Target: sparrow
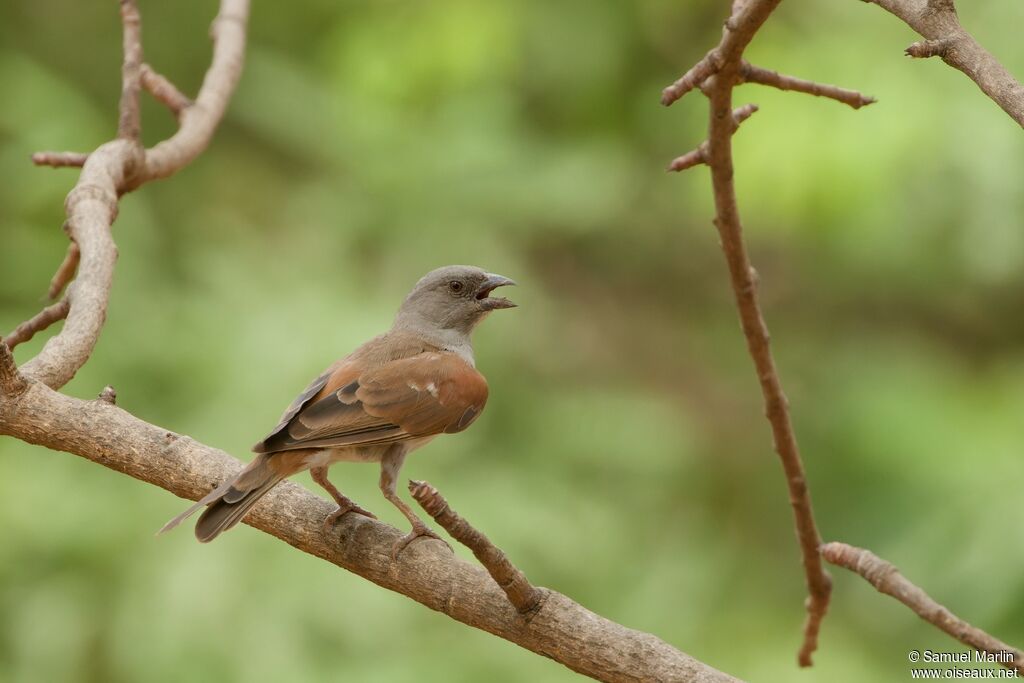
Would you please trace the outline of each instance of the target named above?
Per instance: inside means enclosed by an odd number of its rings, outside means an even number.
[[[488,384],[476,367],[470,337],[474,329],[491,311],[515,307],[509,299],[489,296],[497,287],[517,284],[511,279],[470,266],[447,266],[432,271],[420,279],[404,300],[389,331],[371,340],[331,365],[288,406],[276,427],[252,449],[257,455],[248,466],[164,526],[159,533],[169,530],[204,506],[194,531],[199,542],[209,542],[241,521],[254,504],[278,482],[308,468],[314,480],[329,493],[338,506],[324,521],[325,530],[349,512],[375,517],[340,492],[327,478],[328,468],[335,462],[380,462],[379,490],[409,521],[413,529],[395,544],[393,557],[420,535],[439,538],[395,492],[399,472],[408,454],[443,433],[457,433],[467,428],[481,415],[488,397]]]

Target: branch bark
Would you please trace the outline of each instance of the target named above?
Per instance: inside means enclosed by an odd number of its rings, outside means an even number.
[[[925,38],[924,42],[915,43],[906,50],[907,54],[914,57],[939,56],[947,64],[965,74],[991,99],[995,102],[1018,124],[1024,127],[1024,86],[960,24],[953,0],[865,0],[881,7],[904,21],[908,26]]]
[[[867,550],[837,542],[831,542],[822,547],[821,552],[826,560],[860,575],[882,593],[892,596],[914,611],[917,615],[966,645],[992,656],[992,661],[1024,675],[1024,652],[1005,643],[968,623],[931,598],[927,593],[904,577],[895,566]]]
[[[357,515],[342,516],[329,537],[322,532],[322,521],[335,507],[294,483],[281,482],[248,515],[244,521],[302,551],[325,560],[475,628],[484,630],[596,679],[615,683],[660,682],[726,683],[738,680],[694,659],[652,635],[621,626],[590,611],[558,592],[542,589],[543,598],[532,611],[521,615],[487,572],[455,557],[443,543],[432,540],[417,540],[392,561],[391,550],[403,533],[389,525]],[[240,469],[243,464],[219,450],[145,422],[104,400],[84,401],[55,392],[40,383],[13,378],[23,388],[14,391],[8,382],[6,396],[0,397],[0,432],[47,448],[69,452],[195,501]],[[7,348],[0,345],[0,383],[13,364]]]

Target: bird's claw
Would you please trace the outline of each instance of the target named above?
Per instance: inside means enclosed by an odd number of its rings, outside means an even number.
[[[444,539],[425,525],[414,526],[411,531],[396,542],[393,547],[391,555],[393,561],[397,561],[400,554],[411,542],[421,537],[427,537],[438,540],[446,545],[448,549],[454,552],[450,544]]]
[[[375,515],[353,502],[350,506],[340,506],[331,513],[327,515],[323,523],[323,529],[324,533],[330,533],[334,526],[341,517],[351,512],[359,514],[372,519],[377,519]]]

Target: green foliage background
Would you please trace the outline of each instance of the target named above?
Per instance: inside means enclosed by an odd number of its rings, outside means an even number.
[[[804,589],[787,499],[712,226],[707,173],[665,174],[665,163],[704,139],[706,103],[693,94],[667,111],[658,104],[660,90],[718,40],[723,3],[670,0],[466,0],[329,2],[255,3],[248,63],[238,94],[210,150],[180,175],[127,196],[114,230],[121,256],[105,330],[92,360],[65,390],[87,398],[110,382],[127,411],[243,457],[299,389],[327,363],[387,326],[403,293],[425,271],[446,263],[474,263],[518,279],[518,310],[493,316],[477,333],[478,363],[493,387],[489,409],[469,432],[437,441],[410,459],[404,474],[433,481],[536,580],[621,623],[657,634],[694,656],[751,681],[878,681],[908,679],[908,649],[959,649],[911,613],[840,570],[814,670],[795,670]],[[1021,130],[965,78],[937,61],[910,62],[900,52],[918,37],[877,7],[852,1],[783,4],[750,48],[751,60],[774,69],[862,89],[880,102],[858,113],[837,103],[745,85],[736,96],[762,106],[735,139],[741,209],[824,536],[873,548],[962,616],[1010,642],[1024,642],[1024,459],[1024,203]],[[461,625],[244,527],[202,547],[187,530],[156,539],[153,534],[185,501],[75,457],[0,440],[0,681],[572,681],[578,677],[558,665]],[[37,149],[90,150],[113,134],[119,85],[119,24],[116,3],[17,0],[0,4],[0,328],[32,315],[65,248],[61,205],[75,171],[32,169],[27,156]],[[190,93],[207,65],[212,1],[142,2],[146,58]],[[1005,2],[960,4],[963,21],[1018,75],[1024,74],[1023,5]],[[334,481],[392,524],[403,522],[375,490],[375,468],[338,465]],[[167,112],[147,101],[143,127],[150,144],[174,130]],[[39,349],[39,339],[17,350],[22,361]]]

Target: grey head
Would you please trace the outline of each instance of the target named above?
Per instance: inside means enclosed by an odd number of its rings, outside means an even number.
[[[474,327],[492,311],[517,306],[506,298],[489,296],[497,287],[517,284],[512,280],[503,276],[487,272],[478,267],[455,265],[435,269],[422,277],[403,302],[396,318],[394,328],[418,331],[433,336],[438,336],[453,343],[468,343],[468,338]]]

